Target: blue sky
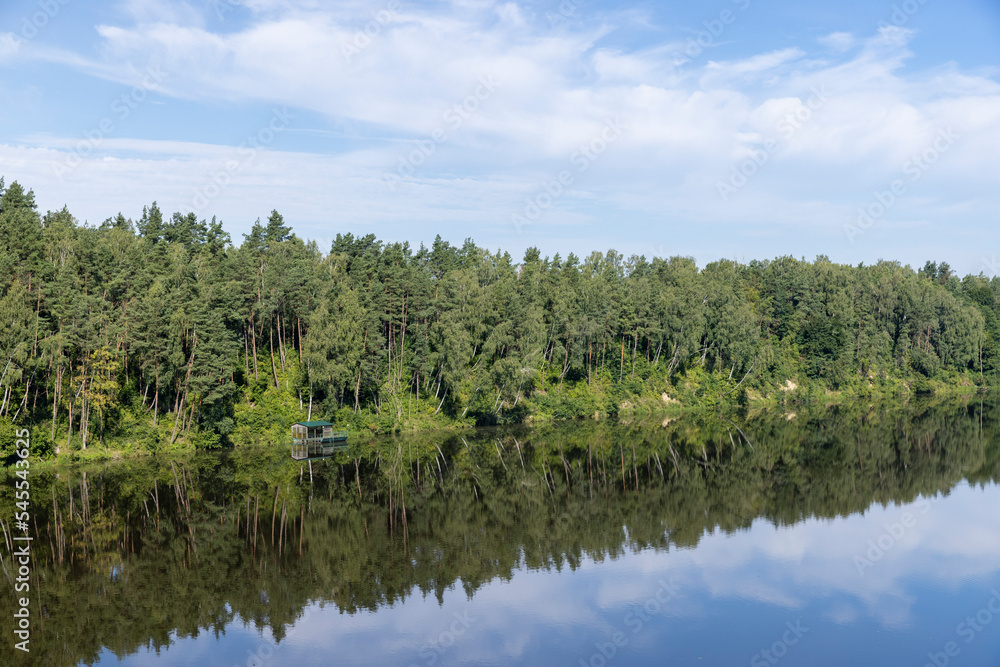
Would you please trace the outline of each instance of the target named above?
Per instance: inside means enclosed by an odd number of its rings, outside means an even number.
[[[253,222],[277,208],[300,236],[317,240],[324,251],[337,233],[376,234],[380,239],[430,243],[437,234],[458,245],[466,238],[519,257],[531,245],[550,255],[613,248],[627,254],[695,256],[700,265],[724,257],[748,261],[788,254],[855,264],[885,258],[921,266],[926,259],[946,260],[961,272],[1000,274],[1000,168],[1000,2],[981,0],[813,3],[770,0],[723,0],[701,3],[615,3],[586,0],[417,2],[413,0],[226,0],[85,2],[81,0],[9,0],[0,6],[0,175],[33,188],[42,211],[66,206],[79,219],[95,225],[118,212],[136,219],[153,199],[164,209],[220,218],[237,243]]]

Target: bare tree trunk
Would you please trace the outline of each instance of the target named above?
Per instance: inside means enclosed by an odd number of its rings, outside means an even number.
[[[249,320],[252,341],[252,345],[254,368],[254,372],[255,380],[259,378],[257,355],[256,331],[253,322],[251,313],[251,317]]]
[[[361,377],[362,373],[362,363],[359,359],[359,369],[355,392],[355,405],[354,410],[356,414],[359,410],[359,406],[360,398],[359,399]],[[369,328],[366,323],[362,349],[362,359],[366,349],[367,343],[367,339],[369,332]]]
[[[631,375],[631,378],[634,379],[635,368],[636,362],[636,358],[638,335],[638,327],[634,336],[633,355]]]
[[[71,445],[72,432],[73,420],[73,402],[71,401],[68,408],[68,416],[69,418],[67,440],[66,446],[68,451]]]
[[[57,414],[59,399],[59,395],[61,384],[62,371],[61,367],[57,367],[55,388],[54,392],[51,428],[51,439],[54,443],[55,437],[55,433]]]
[[[278,387],[278,379],[276,371],[276,366],[274,358],[273,339],[273,314],[272,314],[269,326],[269,346],[273,377],[276,390]]]
[[[249,378],[249,356],[250,358],[248,337],[244,334],[243,339],[244,337],[245,357],[245,373],[247,378]]]
[[[192,347],[184,382],[185,388],[183,398],[177,407],[177,413],[173,430],[170,441],[170,445],[174,443],[176,437],[178,425],[178,420],[181,415],[181,411],[186,404],[188,395],[190,376],[192,371],[198,339],[196,331],[192,338]]]
[[[81,450],[86,450],[89,430],[89,403],[84,395],[81,408],[81,419],[80,428],[82,440]]]
[[[297,340],[298,344],[297,348],[298,354],[298,362],[301,370],[302,364],[302,356],[303,345],[301,327],[301,320],[296,316],[296,327],[298,335]]]
[[[357,378],[355,390],[355,400],[354,411],[356,414],[359,410],[359,401],[360,385],[362,373],[360,367]]]
[[[180,418],[182,410],[184,406],[183,400],[176,403],[175,416],[175,421],[172,432],[170,440],[171,446],[175,441],[178,429],[178,425]],[[178,393],[178,398],[180,395]]]
[[[283,322],[279,313],[277,314],[278,326],[279,357],[283,372],[286,370],[285,365],[285,352],[284,339]]]

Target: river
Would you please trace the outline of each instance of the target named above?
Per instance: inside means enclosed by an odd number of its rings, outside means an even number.
[[[1000,398],[890,406],[860,405],[601,423],[583,422],[370,440],[352,437],[348,451],[310,464],[291,460],[288,452],[249,449],[32,470],[31,652],[1,664],[248,665],[591,665],[1000,665]],[[3,598],[4,656],[14,656],[13,595]],[[7,470],[5,485],[3,517],[13,514],[13,470]],[[16,572],[7,538],[2,560],[9,581]]]

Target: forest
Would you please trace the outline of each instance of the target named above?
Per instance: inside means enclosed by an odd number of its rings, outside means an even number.
[[[0,179],[0,428],[0,454],[8,454],[16,425],[31,425],[33,446],[41,455],[85,450],[96,443],[127,450],[227,447],[282,440],[291,421],[327,418],[356,432],[522,423],[775,401],[811,401],[847,396],[897,395],[992,385],[999,369],[997,306],[1000,281],[983,275],[958,277],[945,262],[929,262],[916,271],[893,260],[855,266],[785,257],[745,263],[722,259],[699,268],[691,257],[626,257],[615,251],[547,257],[531,247],[521,260],[465,242],[459,247],[437,237],[430,247],[381,242],[373,235],[338,234],[328,250],[297,237],[276,210],[235,244],[219,222],[177,212],[166,218],[154,201],[136,221],[118,214],[97,225],[80,224],[67,209],[39,214],[32,190]]]

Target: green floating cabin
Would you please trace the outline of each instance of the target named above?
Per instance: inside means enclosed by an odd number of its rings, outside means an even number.
[[[332,423],[325,421],[306,421],[293,424],[291,428],[291,435],[292,439],[291,452],[292,458],[297,460],[334,455],[335,452],[347,449],[348,431],[334,431]]]

